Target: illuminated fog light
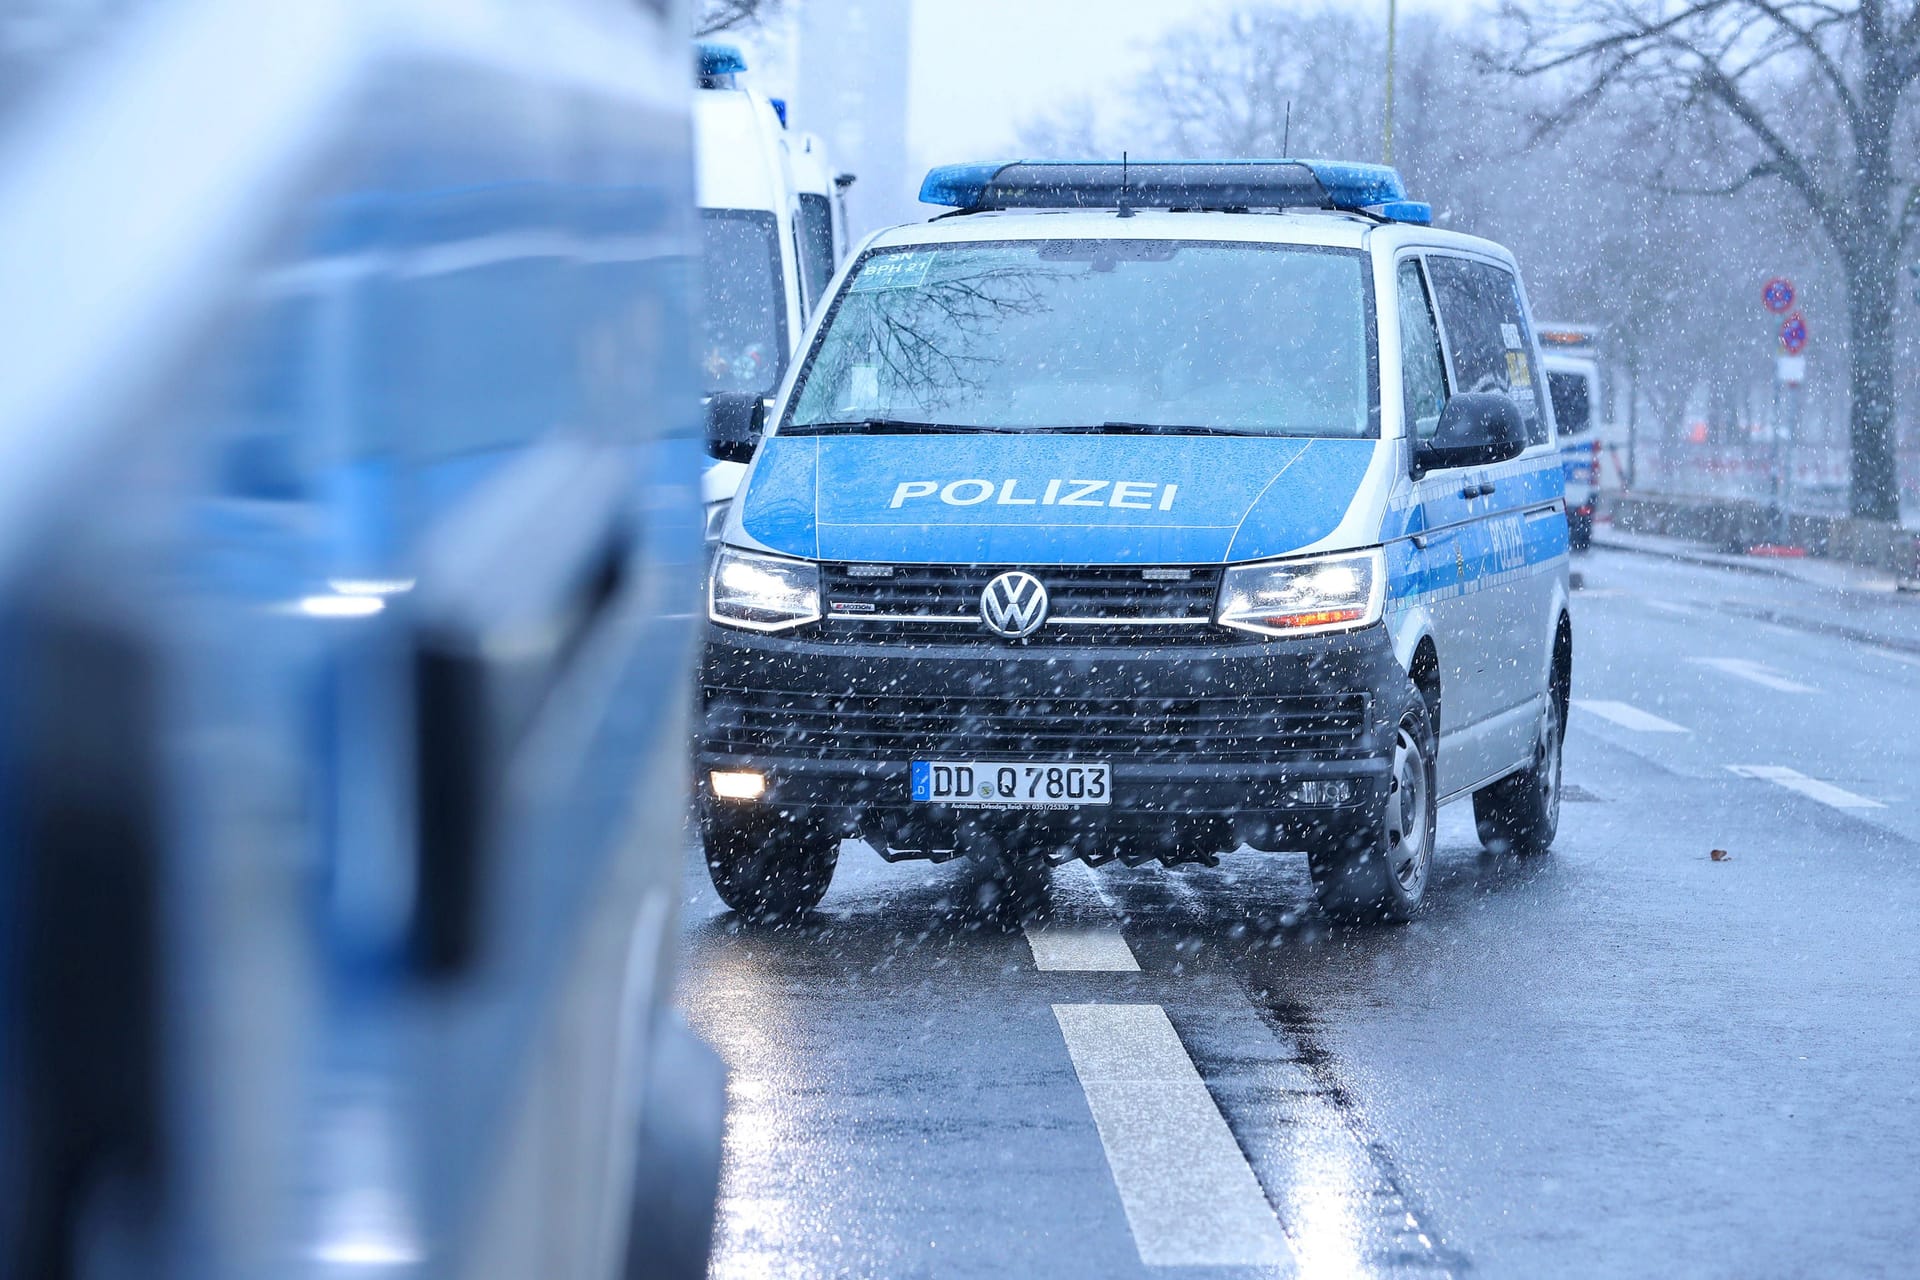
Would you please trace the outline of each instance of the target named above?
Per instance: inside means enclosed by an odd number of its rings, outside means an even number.
[[[308,616],[319,618],[365,618],[379,613],[385,608],[385,601],[381,596],[366,595],[323,594],[305,597],[298,602],[298,611]]]
[[[766,790],[766,780],[761,773],[749,771],[712,771],[711,784],[716,795],[721,798],[732,800],[751,800],[759,798]]]
[[[1294,802],[1305,805],[1335,805],[1348,803],[1353,798],[1353,783],[1349,780],[1318,780],[1295,783],[1288,788],[1288,795]]]

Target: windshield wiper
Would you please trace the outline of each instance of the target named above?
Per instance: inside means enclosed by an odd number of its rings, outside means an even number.
[[[951,424],[884,418],[869,418],[857,420],[786,425],[778,433],[784,436],[869,433],[882,434],[959,434],[982,433],[1017,433],[1025,429],[973,424]]]
[[[1150,435],[1155,434],[1217,436],[1268,436],[1276,433],[1257,429],[1159,423],[1110,421],[1101,423],[1098,430],[1105,433]]]

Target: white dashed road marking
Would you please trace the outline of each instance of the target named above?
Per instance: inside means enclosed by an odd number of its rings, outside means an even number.
[[[1733,676],[1778,692],[1801,694],[1819,693],[1818,689],[1787,678],[1764,664],[1744,659],[1724,658],[1691,658],[1691,662],[1711,667]]]
[[[1037,968],[1042,971],[1084,971],[1139,972],[1139,966],[1120,930],[1110,927],[1080,928],[1036,924],[1027,926],[1025,931]]]
[[[1054,1004],[1053,1009],[1086,1096],[1142,1262],[1150,1266],[1232,1266],[1285,1265],[1293,1260],[1288,1241],[1253,1171],[1160,1005]]]
[[[1689,733],[1688,729],[1671,721],[1644,711],[1625,702],[1587,699],[1574,699],[1574,705],[1581,710],[1597,715],[1623,728],[1638,732],[1661,733]]]
[[[1741,776],[1769,781],[1832,807],[1844,810],[1881,809],[1887,807],[1880,802],[1858,795],[1826,782],[1805,775],[1789,767],[1764,765],[1729,765],[1727,769]]]

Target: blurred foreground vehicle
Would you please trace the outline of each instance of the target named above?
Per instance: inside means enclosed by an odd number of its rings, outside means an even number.
[[[706,859],[720,897],[741,913],[779,918],[810,909],[825,894],[843,836],[859,835],[886,858],[981,858],[1018,906],[1044,892],[1047,866],[1072,858],[1210,862],[1229,850],[1306,851],[1321,904],[1337,918],[1406,920],[1425,902],[1438,805],[1469,797],[1487,847],[1536,855],[1554,840],[1572,656],[1562,470],[1528,311],[1512,256],[1495,243],[1433,228],[1391,168],[1323,161],[1020,163],[948,166],[929,173],[921,199],[954,212],[871,238],[812,331],[726,522],[710,579],[697,776]]]
[[[718,1063],[668,1012],[685,788],[685,682],[699,560],[699,405],[689,325],[694,221],[684,17],[673,4],[512,0],[189,1],[47,10],[87,39],[0,115],[0,451],[0,1173],[0,1275],[223,1277],[342,1273],[549,1277],[702,1274],[717,1171],[723,1090]]]

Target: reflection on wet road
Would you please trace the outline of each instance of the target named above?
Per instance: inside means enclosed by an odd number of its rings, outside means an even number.
[[[684,1004],[733,1069],[727,1170],[716,1275],[1145,1275],[1176,1266],[1182,1275],[1899,1274],[1908,1262],[1920,1183],[1920,1017],[1920,882],[1919,739],[1902,601],[1862,603],[1856,625],[1886,631],[1885,648],[1793,624],[1797,611],[1832,619],[1835,605],[1790,582],[1599,551],[1584,564],[1566,806],[1555,852],[1533,864],[1483,855],[1463,807],[1443,810],[1432,909],[1407,928],[1334,929],[1314,907],[1303,858],[1240,853],[1216,867],[1061,869],[1046,921],[1009,929],[985,906],[965,864],[888,866],[851,843],[823,907],[801,929],[749,929],[723,910],[690,854]]]

